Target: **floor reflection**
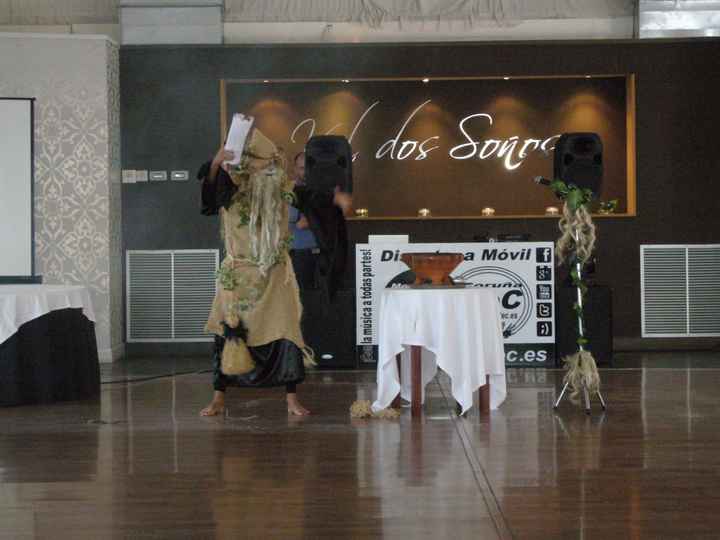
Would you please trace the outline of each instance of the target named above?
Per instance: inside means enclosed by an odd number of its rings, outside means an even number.
[[[562,370],[510,369],[508,399],[501,409],[482,416],[475,409],[463,418],[456,417],[448,378],[442,374],[429,386],[423,418],[413,421],[408,410],[397,421],[349,419],[348,407],[354,400],[374,398],[374,374],[359,372],[313,373],[300,389],[304,401],[314,414],[308,418],[287,417],[282,390],[234,390],[228,396],[228,413],[222,418],[200,418],[197,413],[210,396],[210,374],[193,373],[138,382],[104,385],[100,401],[0,409],[0,538],[122,538],[143,536],[217,538],[255,537],[330,538],[460,537],[575,538],[715,538],[720,527],[720,473],[720,409],[716,406],[720,370],[688,367],[685,358],[681,369],[602,369],[603,391],[609,405],[606,414],[595,406],[591,417],[567,401],[556,411],[551,407],[561,386]],[[127,368],[124,377],[136,374]]]

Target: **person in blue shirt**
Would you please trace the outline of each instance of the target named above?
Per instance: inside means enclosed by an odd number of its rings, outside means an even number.
[[[293,238],[290,255],[300,290],[318,288],[317,272],[320,250],[314,234],[309,225],[308,219],[296,208],[290,205],[289,212],[289,228]],[[304,150],[295,156],[293,164],[293,179],[296,186],[305,185],[305,153]]]
[[[291,259],[300,290],[320,289],[326,302],[330,302],[340,286],[347,261],[348,241],[344,218],[351,215],[353,198],[351,193],[341,191],[340,187],[336,187],[333,195],[333,206],[328,208],[317,208],[309,206],[304,214],[291,206],[289,208],[289,230],[294,239],[290,252]],[[299,152],[293,160],[292,177],[295,183],[295,189],[303,189],[323,198],[322,191],[315,190],[306,184],[305,167],[305,152]]]

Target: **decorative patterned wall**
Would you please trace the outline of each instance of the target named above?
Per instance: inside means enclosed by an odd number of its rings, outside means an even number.
[[[107,59],[106,67],[107,71],[106,87],[107,97],[109,184],[109,213],[108,217],[109,245],[109,316],[110,340],[111,346],[116,358],[122,351],[122,345],[124,341],[123,320],[123,304],[122,225],[121,144],[120,120],[119,47],[109,40],[105,42]]]
[[[82,284],[90,289],[97,318],[96,329],[101,360],[109,361],[122,355],[122,301],[119,89],[118,47],[105,38],[88,37],[0,35],[0,95],[12,97],[35,97],[35,154],[36,268],[46,283]]]

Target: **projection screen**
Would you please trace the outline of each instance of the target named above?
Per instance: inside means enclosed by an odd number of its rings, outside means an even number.
[[[33,250],[33,109],[34,101],[29,98],[0,98],[0,281],[27,280],[34,275]]]

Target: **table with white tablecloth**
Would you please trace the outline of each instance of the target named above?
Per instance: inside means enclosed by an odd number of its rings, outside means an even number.
[[[474,392],[490,381],[490,408],[495,409],[504,401],[506,394],[506,383],[503,338],[498,300],[494,291],[481,288],[391,288],[384,291],[381,300],[379,318],[379,347],[377,373],[378,394],[373,406],[375,411],[387,408],[398,394],[409,401],[411,396],[409,355],[406,346],[420,346],[424,349],[422,357],[422,388],[435,377],[438,367],[450,376],[452,394],[464,413],[472,407]],[[402,352],[401,369],[403,373],[401,378],[395,358]]]
[[[0,405],[11,405],[79,399],[95,396],[99,393],[99,365],[94,326],[95,316],[89,292],[84,286],[44,285],[0,285]]]
[[[77,308],[82,310],[84,315],[91,321],[95,321],[95,317],[90,296],[86,287],[82,286],[48,285],[0,285],[0,345],[12,336],[24,324],[56,310]]]

